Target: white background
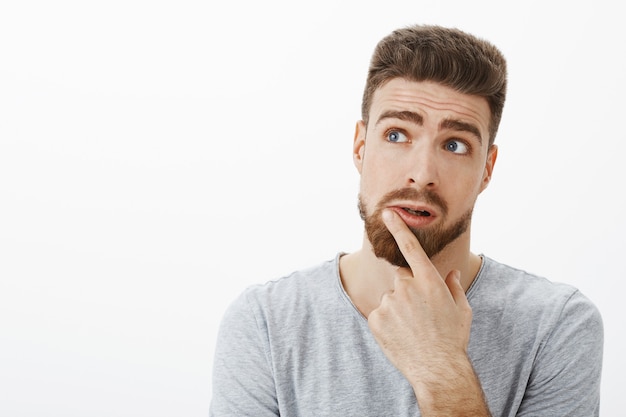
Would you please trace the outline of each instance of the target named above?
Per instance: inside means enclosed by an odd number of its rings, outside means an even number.
[[[218,323],[228,303],[249,284],[266,281],[360,247],[361,225],[356,208],[358,177],[351,160],[351,144],[369,57],[377,41],[391,30],[412,23],[434,23],[458,27],[495,42],[509,59],[511,85],[498,138],[500,153],[492,184],[480,199],[475,212],[473,250],[518,267],[579,287],[602,311],[606,329],[602,416],[623,415],[626,360],[623,261],[626,235],[624,98],[626,94],[626,29],[617,2],[481,1],[242,1],[15,1],[0,4],[0,416],[207,416],[211,386],[211,363]]]

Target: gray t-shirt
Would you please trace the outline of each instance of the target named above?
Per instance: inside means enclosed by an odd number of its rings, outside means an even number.
[[[365,317],[357,310],[344,290],[339,276],[338,255],[335,259],[284,278],[248,288],[227,310],[220,327],[214,360],[213,387],[210,415],[216,417],[231,416],[315,416],[401,417],[420,415],[413,390],[401,373],[387,360],[371,334]],[[599,397],[603,342],[602,318],[595,306],[574,287],[555,283],[496,262],[483,256],[483,266],[466,295],[474,312],[468,353],[479,378],[493,416],[597,416],[599,412]]]

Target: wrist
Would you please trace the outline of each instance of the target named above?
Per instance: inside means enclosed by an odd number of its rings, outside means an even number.
[[[413,372],[409,379],[417,399],[418,405],[423,416],[438,415],[490,416],[482,388],[479,380],[467,355],[464,353],[459,355],[452,355],[428,362]]]

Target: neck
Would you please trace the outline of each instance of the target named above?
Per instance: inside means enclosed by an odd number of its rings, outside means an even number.
[[[381,298],[383,294],[393,289],[395,274],[397,267],[375,256],[368,239],[364,235],[362,248],[358,251],[343,256],[340,261],[340,269],[341,279],[345,290],[355,305],[366,318],[373,309],[378,307]],[[431,261],[444,280],[449,272],[455,269],[461,271],[461,283],[465,291],[470,287],[480,268],[482,262],[480,257],[470,252],[469,247],[469,230],[432,258]]]

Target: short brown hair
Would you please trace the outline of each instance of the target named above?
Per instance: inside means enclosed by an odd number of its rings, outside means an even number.
[[[454,28],[447,28],[429,25],[415,25],[396,30],[381,40],[376,47],[371,60],[362,102],[362,117],[367,126],[373,96],[376,90],[392,78],[404,78],[411,81],[431,81],[439,83],[462,93],[486,98],[491,112],[489,131],[489,145],[493,144],[501,118],[506,95],[507,78],[506,61],[501,52],[491,43]]]

